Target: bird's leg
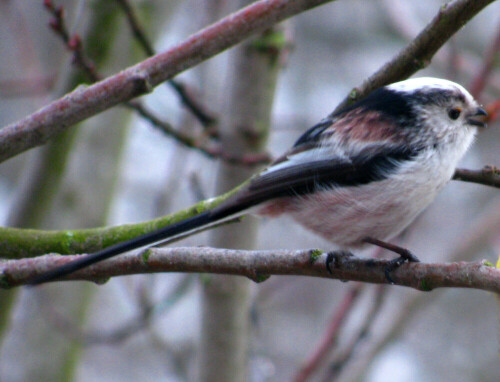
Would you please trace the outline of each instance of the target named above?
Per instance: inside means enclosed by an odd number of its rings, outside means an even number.
[[[407,249],[405,248],[370,237],[366,237],[363,241],[367,243],[372,244],[377,246],[388,250],[400,255],[400,256],[394,259],[390,260],[385,270],[385,275],[390,284],[394,284],[394,282],[390,276],[391,271],[392,272],[405,262],[420,262],[420,260]]]

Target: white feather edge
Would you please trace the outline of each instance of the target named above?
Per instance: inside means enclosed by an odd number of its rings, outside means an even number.
[[[458,89],[466,96],[471,100],[473,99],[472,95],[461,85],[451,81],[445,79],[430,77],[419,77],[417,78],[413,78],[387,85],[388,89],[400,92],[406,92],[410,93],[419,90],[424,90],[427,88],[433,89],[454,90]]]

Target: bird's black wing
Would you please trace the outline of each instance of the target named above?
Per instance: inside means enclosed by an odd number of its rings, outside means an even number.
[[[247,188],[236,195],[233,199],[217,208],[226,211],[232,207],[235,213],[269,200],[282,197],[311,194],[316,191],[330,187],[338,187],[357,186],[386,179],[392,173],[397,170],[402,163],[412,160],[421,150],[417,149],[411,150],[404,146],[388,148],[372,147],[358,153],[355,157],[347,158],[331,158],[305,161],[287,166],[278,165],[276,171],[271,167],[251,181]]]

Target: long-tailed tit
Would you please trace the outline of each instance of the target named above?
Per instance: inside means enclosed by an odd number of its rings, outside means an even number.
[[[49,281],[63,276],[95,263],[130,250],[155,243],[235,215],[249,212],[267,216],[289,215],[303,226],[333,243],[339,250],[359,249],[368,243],[378,245],[398,253],[402,256],[394,261],[395,266],[405,260],[419,261],[407,251],[385,242],[400,233],[430,204],[438,193],[452,177],[457,164],[472,143],[478,127],[485,127],[486,113],[463,87],[447,80],[432,78],[416,78],[392,84],[376,90],[360,101],[331,115],[304,133],[296,142],[294,146],[264,170],[252,178],[249,183],[229,199],[213,209],[151,233],[114,245],[43,274],[33,280],[33,284]]]

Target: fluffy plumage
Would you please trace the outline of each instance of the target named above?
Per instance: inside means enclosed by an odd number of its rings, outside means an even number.
[[[389,239],[403,230],[429,205],[437,194],[452,177],[455,167],[472,142],[478,126],[484,126],[484,111],[464,88],[450,81],[432,78],[417,78],[396,83],[376,90],[362,100],[330,116],[304,133],[290,150],[253,178],[246,187],[224,203],[212,210],[157,231],[105,249],[38,277],[33,283],[45,282],[60,277],[94,263],[132,249],[151,244],[250,210],[268,216],[288,214],[306,228],[331,241],[337,248],[348,249],[362,247],[367,237],[383,240]]]
[[[370,237],[385,240],[395,236],[408,226],[422,210],[429,205],[437,194],[451,178],[458,162],[472,143],[480,117],[484,112],[464,88],[449,81],[431,78],[418,78],[397,83],[377,90],[361,101],[341,111],[308,130],[296,143],[293,148],[252,181],[248,189],[249,197],[259,195],[259,199],[282,197],[280,203],[268,202],[260,209],[261,214],[275,215],[287,213],[304,226],[344,249],[357,248],[364,244],[363,239]],[[452,119],[449,115],[451,110],[461,110],[458,119]],[[243,194],[240,200],[246,200]]]

